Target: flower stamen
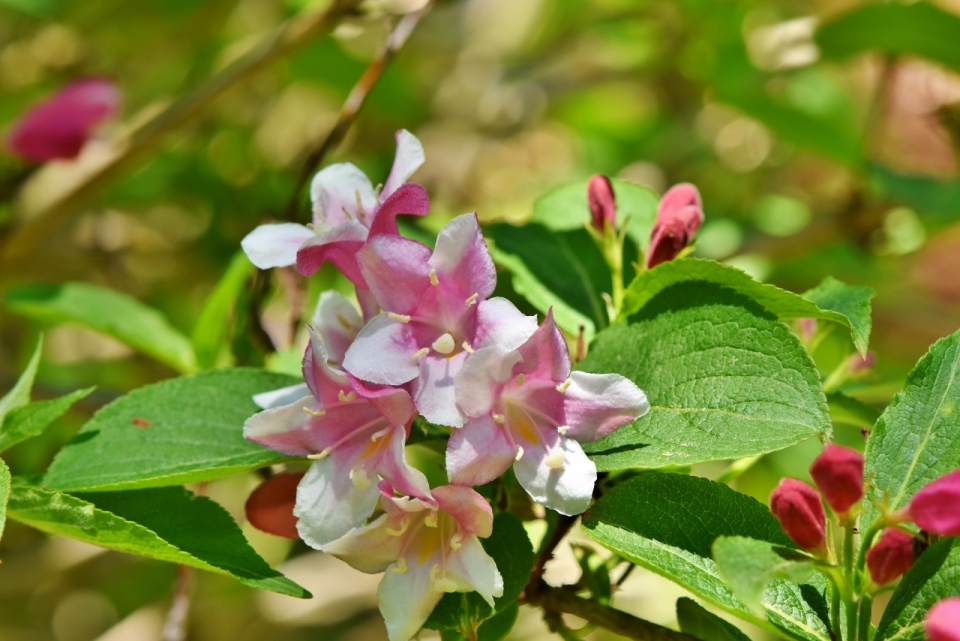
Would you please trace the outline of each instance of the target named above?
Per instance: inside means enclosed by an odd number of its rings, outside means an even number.
[[[408,568],[407,563],[405,558],[401,557],[391,568],[391,571],[398,574],[402,574],[407,572]]]
[[[496,413],[492,415],[492,419],[497,423],[500,424],[504,424],[505,422],[505,417],[501,414],[496,414]]]
[[[570,426],[568,425],[561,425],[557,427],[557,431],[562,435],[565,435],[570,428]]]
[[[369,488],[371,484],[371,481],[362,467],[355,467],[350,472],[349,477],[353,485],[357,488],[363,490]]]
[[[558,447],[551,451],[545,459],[545,464],[552,469],[563,469],[564,461],[565,456],[562,448]]]
[[[343,390],[340,390],[338,396],[339,402],[351,402],[357,399],[357,393],[352,390],[348,393],[345,394]]]
[[[308,407],[304,406],[303,411],[309,415],[315,417],[320,417],[325,415],[326,411],[322,409],[316,410],[312,410]]]
[[[475,350],[472,347],[467,341],[464,341],[461,346],[466,353],[474,353]]]
[[[405,533],[409,526],[410,522],[410,518],[406,517],[401,520],[399,529],[393,529],[388,526],[385,530],[389,536],[396,537],[400,536]]]
[[[321,460],[327,457],[331,453],[332,449],[330,446],[318,453],[309,455],[308,454],[307,458],[313,460]]]
[[[564,382],[557,386],[556,388],[558,392],[563,393],[568,389],[573,382],[571,378],[567,378]]]
[[[429,353],[430,349],[425,347],[419,350],[413,354],[412,359],[416,361],[425,356]]]
[[[409,315],[404,315],[391,312],[388,312],[387,316],[391,319],[405,324],[410,322],[411,318]]]
[[[467,306],[475,305],[478,299],[478,293],[475,293],[465,300],[465,305]]]
[[[432,348],[439,353],[446,355],[452,353],[455,348],[455,343],[453,338],[450,333],[444,333],[432,343]]]
[[[435,269],[431,269],[429,273],[430,282],[432,286],[438,286],[439,284],[438,278]]]
[[[524,454],[524,449],[522,446],[518,446],[518,450],[515,459],[516,461],[520,461],[522,458]]]

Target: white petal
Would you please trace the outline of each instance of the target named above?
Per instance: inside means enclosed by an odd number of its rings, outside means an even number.
[[[329,456],[314,463],[299,484],[294,513],[299,518],[297,529],[302,539],[309,545],[317,549],[343,536],[354,528],[361,526],[372,513],[381,494],[374,477],[366,486],[355,485],[349,476],[356,459],[346,459],[336,456],[336,451]]]
[[[318,301],[312,320],[314,326],[321,337],[328,350],[328,358],[336,364],[342,364],[345,353],[363,326],[363,321],[356,307],[344,296],[338,292],[329,290],[322,293]]]
[[[252,397],[255,404],[262,409],[270,409],[290,404],[307,396],[311,395],[309,389],[305,383],[298,384],[263,393],[257,394]]]
[[[351,163],[338,163],[326,167],[315,175],[311,183],[311,197],[316,222],[325,222],[333,226],[338,226],[355,219],[368,227],[373,218],[373,213],[378,205],[370,180],[360,169]],[[358,198],[363,211],[358,206]]]
[[[388,534],[388,514],[383,514],[368,525],[353,529],[342,537],[323,546],[323,551],[342,560],[361,572],[372,574],[384,571],[397,560],[402,541],[401,537]]]
[[[420,629],[444,594],[435,590],[430,575],[430,564],[408,563],[407,570],[401,574],[390,570],[386,572],[379,586],[377,595],[380,608],[387,628],[389,641],[409,641]]]
[[[413,379],[419,375],[420,369],[419,363],[412,358],[419,348],[410,334],[409,326],[390,318],[385,312],[374,318],[363,328],[346,353],[343,363],[344,368],[356,377],[377,384],[400,385]]]
[[[419,375],[413,382],[412,395],[419,411],[425,419],[433,423],[450,427],[461,427],[466,419],[456,404],[455,379],[468,355],[467,352],[460,352],[449,358],[430,354],[419,359]]]
[[[477,486],[493,481],[507,470],[513,464],[517,449],[507,441],[502,428],[488,415],[469,420],[462,428],[454,430],[449,439],[446,452],[446,467],[450,484]]]
[[[296,263],[297,252],[304,243],[315,235],[313,231],[302,225],[294,223],[278,223],[258,226],[241,241],[242,248],[252,263],[260,269],[289,266]]]
[[[616,374],[591,374],[577,371],[570,374],[571,384],[564,393],[564,413],[570,429],[566,435],[580,442],[589,442],[605,436],[645,414],[650,408],[646,395],[631,380]]]
[[[477,332],[474,349],[495,345],[507,350],[515,350],[528,340],[537,329],[538,325],[536,316],[527,316],[518,310],[514,304],[505,298],[495,297],[479,303],[477,313]]]
[[[396,133],[397,146],[395,159],[389,176],[383,188],[380,200],[385,200],[411,176],[425,161],[424,151],[421,143],[413,134],[406,130],[401,130]]]
[[[562,468],[552,468],[546,463],[553,449],[528,447],[522,458],[514,464],[514,471],[518,480],[534,500],[562,514],[573,515],[582,513],[590,505],[597,476],[596,468],[593,462],[589,460],[577,442],[567,438],[560,438],[558,446],[563,448],[564,456]]]
[[[494,606],[493,598],[503,595],[503,581],[494,561],[485,551],[476,536],[469,536],[464,538],[460,549],[453,552],[448,559],[447,570],[447,576],[455,581],[458,585],[458,591],[464,592],[475,591],[492,607]]]
[[[456,401],[462,411],[469,417],[477,417],[489,413],[498,399],[501,385],[510,379],[513,367],[522,359],[517,351],[506,351],[495,346],[480,348],[469,356],[456,376],[455,382],[456,394]]]

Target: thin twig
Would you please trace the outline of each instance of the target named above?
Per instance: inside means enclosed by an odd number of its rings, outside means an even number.
[[[546,563],[551,559],[556,548],[562,541],[576,522],[577,516],[559,515],[555,526],[548,529],[537,552],[532,573],[525,588],[525,592],[529,598],[535,598],[538,590],[545,585],[542,580]]]
[[[179,565],[177,573],[177,580],[172,603],[162,630],[161,641],[184,641],[186,637],[187,623],[195,569],[185,565]]]
[[[26,254],[34,247],[53,229],[60,225],[73,213],[88,203],[109,183],[133,168],[139,160],[165,136],[187,123],[227,91],[278,60],[282,59],[315,39],[331,32],[343,18],[356,9],[361,0],[335,0],[326,10],[306,12],[288,21],[257,47],[225,68],[196,90],[177,101],[134,131],[116,147],[113,153],[78,184],[30,214],[30,222],[17,229],[4,247],[7,260]]]
[[[388,64],[404,45],[430,7],[429,1],[425,6],[402,17],[393,28],[379,54],[372,60],[351,90],[342,107],[337,121],[321,144],[310,153],[304,163],[286,210],[286,220],[293,222],[298,217],[301,192],[328,153],[341,142],[363,107],[369,95],[376,85]]]

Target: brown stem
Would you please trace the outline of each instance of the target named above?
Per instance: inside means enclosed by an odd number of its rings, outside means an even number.
[[[310,153],[304,163],[286,210],[286,220],[291,221],[297,220],[301,192],[328,153],[340,143],[353,123],[388,64],[404,45],[430,7],[429,1],[425,6],[402,17],[392,30],[379,54],[373,59],[350,91],[342,107],[337,121],[321,144]]]
[[[182,565],[177,568],[177,580],[172,603],[165,620],[161,635],[161,641],[184,641],[186,637],[187,621],[189,610],[195,569],[189,566]]]
[[[552,557],[555,550],[576,522],[577,516],[559,515],[555,526],[549,529],[541,543],[536,555],[532,573],[525,588],[528,598],[535,598],[537,590],[546,585],[542,580],[546,564]]]
[[[555,588],[542,583],[533,596],[526,594],[525,601],[529,604],[538,606],[551,613],[564,613],[577,616],[621,636],[639,641],[697,641],[694,637],[639,618],[627,613],[591,600],[581,598],[569,587]]]
[[[326,10],[306,12],[288,21],[257,47],[225,68],[196,90],[177,101],[136,129],[76,186],[68,189],[30,213],[30,222],[22,226],[11,236],[4,249],[8,260],[26,254],[52,230],[63,223],[70,215],[89,202],[109,183],[134,167],[141,158],[165,136],[188,122],[228,90],[275,62],[288,56],[311,41],[332,31],[340,21],[360,4],[360,0],[335,0]]]

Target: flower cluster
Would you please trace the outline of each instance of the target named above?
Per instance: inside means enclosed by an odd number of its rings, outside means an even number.
[[[311,546],[339,557],[363,572],[385,572],[378,597],[392,641],[405,640],[415,634],[445,592],[476,591],[488,602],[503,592],[500,573],[477,539],[491,535],[492,509],[470,486],[491,482],[512,466],[517,479],[535,501],[566,515],[577,515],[589,507],[597,472],[579,444],[603,437],[648,411],[645,393],[624,377],[573,372],[567,345],[550,312],[540,324],[504,298],[493,297],[497,274],[474,212],[459,216],[441,229],[434,249],[398,234],[397,214],[426,214],[430,203],[422,186],[405,182],[424,160],[422,146],[410,132],[399,131],[396,161],[385,186],[376,189],[353,164],[332,165],[319,172],[312,183],[314,218],[311,226],[285,224],[260,226],[242,241],[247,254],[259,268],[294,265],[307,276],[328,260],[355,284],[362,313],[340,294],[324,292],[309,330],[310,342],[303,361],[304,384],[255,397],[263,411],[245,422],[244,437],[286,454],[307,457],[314,461],[299,483],[294,508],[299,536]],[[452,429],[445,458],[450,485],[431,488],[423,474],[406,461],[405,444],[415,416]]]

